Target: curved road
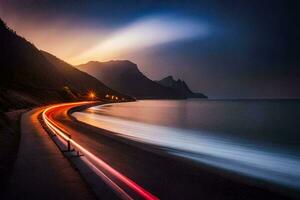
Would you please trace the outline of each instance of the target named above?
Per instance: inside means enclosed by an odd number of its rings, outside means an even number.
[[[162,150],[158,150],[154,147],[148,146],[126,141],[125,139],[115,138],[111,132],[90,126],[77,121],[68,115],[68,111],[72,108],[82,105],[87,104],[87,102],[73,104],[72,103],[62,104],[51,107],[44,114],[50,122],[62,132],[70,134],[75,146],[79,144],[84,155],[91,154],[95,159],[99,159],[99,170],[115,184],[112,186],[118,188],[125,193],[125,199],[180,199],[281,199],[289,199],[275,192],[278,188],[266,185],[261,187],[257,186],[253,180],[248,181],[241,178],[236,175],[223,172],[185,160],[180,159],[164,154]]]

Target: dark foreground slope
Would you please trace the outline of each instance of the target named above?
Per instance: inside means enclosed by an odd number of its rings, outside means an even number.
[[[111,90],[94,78],[76,69],[72,69],[72,66],[61,69],[51,63],[35,46],[18,35],[7,27],[4,22],[0,19],[0,110],[6,111],[12,109],[23,108],[40,104],[74,100],[78,100],[84,96],[90,89],[94,90],[97,94],[102,95],[108,92],[115,93]]]
[[[103,97],[107,94],[112,94],[125,97],[125,95],[123,95],[109,88],[97,79],[89,74],[79,70],[71,65],[51,54],[47,52],[43,51],[41,51],[42,53],[49,62],[56,66],[58,70],[64,77],[67,81],[69,83],[67,84],[72,86],[72,91],[76,91],[80,93],[83,93],[88,90],[94,91],[98,91],[97,96]]]
[[[113,89],[121,92],[135,97],[139,99],[153,99],[157,98],[164,99],[180,99],[186,97],[170,88],[165,87],[147,78],[143,73],[139,71],[137,65],[129,61],[122,61],[96,62],[93,61],[77,66],[77,68],[88,73],[92,75]]]
[[[0,19],[0,95],[0,99],[1,107],[12,108],[20,108],[25,106],[37,104],[39,102],[43,102],[47,100],[61,100],[60,88],[64,83],[63,77],[58,72],[56,68],[47,61],[37,48],[23,38],[20,37],[6,27],[6,26]]]
[[[180,79],[176,80],[171,76],[168,76],[156,82],[166,87],[169,87],[176,91],[182,95],[187,97],[188,98],[206,98],[208,97],[201,93],[196,93],[192,92],[185,82]]]

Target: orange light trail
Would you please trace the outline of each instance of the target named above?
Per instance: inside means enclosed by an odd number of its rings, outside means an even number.
[[[55,110],[60,109],[66,106],[73,106],[89,104],[91,102],[81,102],[79,103],[69,103],[61,104],[49,107],[44,110],[42,114],[42,117],[45,123],[50,130],[55,133],[61,138],[66,141],[69,141],[73,147],[81,152],[84,156],[82,159],[87,165],[111,187],[116,192],[124,199],[128,200],[133,198],[127,193],[116,183],[107,176],[108,175],[113,177],[125,185],[134,193],[143,199],[152,200],[158,200],[159,198],[155,196],[124,175],[119,172],[113,168],[101,159],[90,152],[79,144],[69,137],[69,133],[59,126],[54,121],[51,117],[51,115]],[[107,175],[98,168],[100,167],[104,169],[109,173]]]

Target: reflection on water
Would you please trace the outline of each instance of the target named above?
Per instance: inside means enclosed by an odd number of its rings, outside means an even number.
[[[79,120],[114,132],[122,137],[141,142],[167,148],[169,153],[225,169],[231,170],[251,176],[294,187],[300,188],[300,156],[298,149],[300,141],[297,124],[300,114],[300,102],[294,101],[151,101],[143,101],[94,107],[82,112],[72,114]]]

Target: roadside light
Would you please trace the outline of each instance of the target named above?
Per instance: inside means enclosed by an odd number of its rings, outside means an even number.
[[[116,100],[118,100],[118,97],[116,97]]]
[[[108,94],[104,97],[109,98],[109,95]]]
[[[96,96],[94,92],[90,92],[88,95],[88,96],[90,99],[94,99]]]

